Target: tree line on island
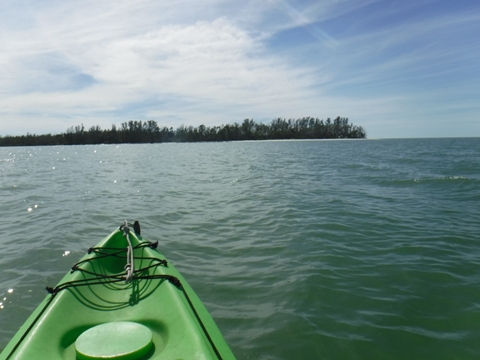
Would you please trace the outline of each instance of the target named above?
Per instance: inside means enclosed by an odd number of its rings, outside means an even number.
[[[251,119],[245,119],[242,124],[237,123],[210,127],[203,125],[196,127],[182,125],[175,130],[171,127],[159,127],[155,120],[142,121],[133,120],[121,123],[120,128],[113,124],[111,129],[102,130],[99,125],[93,126],[86,130],[83,125],[68,128],[65,133],[57,134],[10,136],[0,137],[0,146],[68,145],[95,144],[144,143],[183,142],[202,142],[225,141],[299,139],[366,139],[366,132],[362,126],[357,126],[349,123],[348,118],[338,117],[332,121],[329,117],[326,121],[317,118],[305,117],[300,119],[274,119],[270,124],[258,123]]]

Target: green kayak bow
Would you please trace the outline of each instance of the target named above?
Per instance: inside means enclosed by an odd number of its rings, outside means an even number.
[[[158,244],[143,240],[138,222],[134,224],[134,232],[126,222],[89,251],[54,288],[46,288],[50,293],[31,315],[0,355],[0,359],[50,359],[120,359],[124,360],[171,359],[236,359],[212,318],[198,297],[182,276],[156,248]]]

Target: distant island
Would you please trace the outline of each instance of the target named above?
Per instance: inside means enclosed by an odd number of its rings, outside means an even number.
[[[237,123],[210,127],[203,125],[196,127],[182,125],[175,130],[171,127],[159,127],[156,121],[151,120],[145,121],[133,121],[123,122],[119,127],[112,125],[111,129],[102,130],[99,125],[93,126],[86,130],[83,125],[71,127],[64,133],[58,134],[48,134],[40,135],[30,134],[19,136],[0,136],[0,146],[24,146],[102,144],[139,143],[186,142],[201,142],[257,140],[304,139],[366,139],[366,131],[361,127],[349,123],[348,118],[337,117],[333,121],[328,117],[326,121],[310,117],[305,117],[300,119],[275,119],[269,124],[257,123],[250,119],[245,119],[241,125]]]

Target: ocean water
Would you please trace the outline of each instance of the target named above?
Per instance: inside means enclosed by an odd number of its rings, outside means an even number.
[[[424,139],[335,141],[284,141],[212,143],[0,148],[0,346],[1,350],[46,294],[45,287],[54,285],[87,250],[126,220],[140,220],[144,237],[158,242],[162,252],[184,275],[210,311],[238,359],[480,359],[480,138]]]

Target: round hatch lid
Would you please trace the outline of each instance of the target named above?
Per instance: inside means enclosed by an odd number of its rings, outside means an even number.
[[[152,346],[152,331],[147,327],[138,323],[122,321],[123,322],[112,322],[99,325],[91,328],[82,333],[77,339],[75,343],[77,358],[81,360],[102,359],[119,359],[123,360],[136,359],[148,353]]]

